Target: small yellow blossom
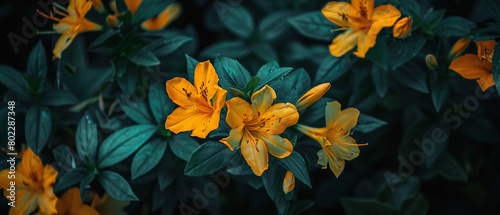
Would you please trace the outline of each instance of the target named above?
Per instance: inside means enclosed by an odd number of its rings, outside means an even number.
[[[294,175],[291,171],[287,171],[284,179],[283,186],[283,190],[285,194],[287,194],[293,190],[295,186],[295,179]]]
[[[461,38],[454,44],[449,54],[450,58],[456,58],[462,54],[469,45],[471,41],[471,39],[465,38]]]
[[[226,120],[231,129],[229,136],[219,141],[226,144],[232,151],[241,147],[241,152],[246,161],[250,166],[255,175],[260,176],[268,167],[268,153],[278,158],[284,158],[291,154],[293,150],[293,146],[287,138],[282,138],[278,135],[284,132],[286,128],[297,123],[299,118],[297,110],[293,104],[287,103],[279,103],[271,105],[276,98],[275,91],[270,87],[266,85],[251,96],[252,105],[237,96],[226,102],[228,109]]]
[[[412,21],[411,17],[405,17],[396,22],[393,28],[393,36],[399,38],[403,38],[409,35],[412,29]]]
[[[297,110],[299,111],[309,106],[319,100],[329,89],[331,85],[330,83],[323,83],[313,88],[306,93],[299,99],[298,100],[296,104]]]
[[[428,68],[432,70],[436,70],[438,68],[438,64],[437,60],[435,56],[431,54],[428,54],[425,59],[426,64]]]

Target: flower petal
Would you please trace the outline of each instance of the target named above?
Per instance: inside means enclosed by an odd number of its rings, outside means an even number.
[[[143,0],[125,0],[125,2],[132,15],[135,13],[139,6],[142,1]]]
[[[173,113],[168,116],[165,125],[166,129],[168,129],[177,134],[177,133],[185,131],[189,131],[197,129],[195,134],[194,130],[191,136],[197,136],[201,138],[205,138],[209,131],[202,132],[202,130],[207,128],[206,124],[211,117],[212,117],[212,113],[202,112],[198,107],[194,106],[190,108],[186,108],[180,107],[174,110]],[[203,126],[200,130],[196,128]]]
[[[411,17],[405,17],[396,22],[393,28],[393,36],[395,37],[402,38],[408,36],[411,31],[412,27],[412,22]]]
[[[216,73],[214,68],[210,62],[211,61],[204,61],[206,62],[202,62],[198,63],[195,69],[194,76],[194,85],[198,93],[199,94],[203,96],[207,101],[211,99],[214,95],[216,93],[219,79],[217,74]]]
[[[476,80],[480,86],[481,87],[482,91],[484,91],[491,87],[495,85],[495,84],[492,73],[481,77]]]
[[[198,102],[196,96],[197,98],[197,93],[196,89],[190,82],[183,78],[177,77],[166,82],[166,90],[170,99],[175,103],[180,106],[184,108],[189,108],[193,106],[197,105]]]
[[[246,161],[251,168],[254,174],[260,177],[264,171],[268,169],[268,153],[267,148],[262,140],[257,139],[252,136],[248,131],[243,136],[241,147],[241,152]]]
[[[352,0],[351,3],[356,10],[359,11],[360,14],[367,19],[372,16],[374,7],[374,0]]]
[[[57,213],[56,205],[58,201],[57,197],[50,191],[50,193],[48,196],[47,193],[41,194],[39,194],[37,199],[38,201],[38,205],[41,213],[44,214],[53,214]]]
[[[57,175],[57,173],[53,167],[49,165],[45,165],[43,169],[43,186],[46,191],[50,191],[52,192],[53,187],[55,183]]]
[[[449,56],[455,58],[459,56],[468,46],[470,43],[471,39],[465,38],[461,38],[454,44],[449,54]]]
[[[351,26],[351,22],[355,20],[359,19],[358,15],[358,12],[354,6],[346,2],[339,2],[331,1],[333,2],[328,2],[322,9],[321,11],[326,18],[338,25],[342,27],[347,27]]]
[[[248,118],[251,113],[251,108],[249,103],[242,99],[238,97],[234,97],[226,102],[227,107],[228,111],[226,118],[226,121],[230,127],[234,129],[235,128],[239,127],[244,126],[244,125],[243,121]]]
[[[340,112],[340,114],[333,126],[335,128],[339,128],[343,129],[344,132],[347,132],[351,130],[357,123],[358,118],[360,113],[358,109],[352,108],[348,108],[344,110]]]
[[[230,132],[229,136],[220,140],[220,142],[224,143],[231,151],[234,151],[236,149],[238,149],[241,143],[243,136],[244,132],[247,132],[243,130],[244,128],[243,126],[239,126],[241,127],[234,128],[230,130]]]
[[[284,178],[283,185],[283,190],[285,194],[287,194],[293,190],[295,186],[295,179],[294,175],[291,171],[287,171]]]
[[[327,130],[325,129],[327,128],[315,128],[299,124],[296,126],[297,130],[298,130],[304,134],[318,142],[321,146],[322,144],[323,146],[324,136]]]
[[[166,8],[157,16],[150,19],[146,21],[141,24],[141,28],[148,31],[155,31],[164,29],[165,27],[179,16],[181,12],[182,6],[178,3],[173,3]]]
[[[293,146],[288,139],[284,138],[282,138],[278,135],[269,135],[265,133],[261,132],[252,132],[252,135],[257,138],[261,140],[266,144],[268,152],[275,157],[279,158],[283,158],[288,156],[292,153],[293,149]]]
[[[322,167],[322,169],[326,169],[329,160],[327,155],[326,154],[322,148],[321,150],[317,152],[318,160],[318,165],[319,163]]]
[[[39,195],[29,192],[26,190],[18,190],[20,191],[16,191],[16,202],[15,207],[12,207],[9,211],[9,215],[13,215],[28,214],[33,211],[35,210],[38,205],[38,203],[37,199]]]
[[[370,28],[369,33],[371,35],[377,35],[383,27],[389,27],[394,25],[401,15],[400,11],[391,5],[381,5],[374,9],[372,17],[373,22]]]
[[[337,120],[341,112],[341,105],[339,102],[335,101],[336,102],[328,102],[326,106],[325,113],[326,127],[331,129]]]
[[[329,89],[331,85],[330,83],[324,83],[314,87],[307,92],[300,98],[298,100],[296,104],[297,110],[299,111],[309,106],[319,100]]]
[[[454,60],[453,60],[450,66],[450,69],[453,70],[461,75],[465,78],[470,79],[476,79],[487,75],[491,73],[485,68],[485,67],[484,63],[479,59],[477,55],[470,54],[466,54]]]
[[[351,160],[357,157],[360,153],[359,148],[357,145],[353,145],[356,143],[354,139],[350,136],[348,136],[338,139],[334,139],[330,141],[326,140],[330,143],[325,147],[329,149],[329,150],[336,158],[344,160]],[[347,144],[344,143],[349,143]]]
[[[357,51],[353,53],[355,55],[359,57],[360,58],[364,58],[369,49],[375,45],[376,41],[376,35],[372,35],[363,33],[359,33],[361,34],[358,34],[357,47]]]
[[[252,98],[251,96],[252,106],[252,115],[258,114],[256,115],[264,114],[271,106],[271,105],[276,97],[275,91],[270,87],[266,85],[259,90],[253,93]]]
[[[57,58],[59,58],[61,57],[61,53],[68,47],[76,36],[78,34],[75,32],[71,32],[71,31],[67,33],[63,33],[58,39],[56,43],[54,48],[53,53]]]
[[[495,40],[490,40],[488,41],[473,41],[476,43],[478,50],[478,56],[493,55],[494,50],[496,42]]]
[[[43,171],[44,169],[43,164],[40,158],[34,154],[34,152],[29,148],[26,149],[22,151],[22,159],[21,163],[22,167],[26,174],[28,176],[32,179],[36,177],[37,181],[41,181],[43,177]]]
[[[278,103],[270,107],[260,118],[269,120],[265,120],[265,123],[260,130],[264,131],[268,134],[274,135],[278,135],[284,132],[287,127],[294,125],[299,121],[299,115],[294,105],[289,103]]]
[[[358,35],[354,30],[350,29],[349,29],[344,32],[344,33],[340,34],[333,40],[331,45],[329,47],[330,53],[334,56],[339,57],[343,55],[347,52],[354,48],[354,47],[357,43],[357,39]]]
[[[327,147],[323,147],[323,150],[326,155],[328,159],[329,166],[331,170],[335,175],[338,179],[339,176],[342,172],[345,166],[345,161],[342,160],[335,157],[331,151]]]

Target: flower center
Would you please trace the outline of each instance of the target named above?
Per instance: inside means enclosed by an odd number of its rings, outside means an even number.
[[[480,55],[481,60],[485,66],[490,72],[493,71],[492,66],[492,58],[493,54],[492,50],[489,50],[489,49],[485,47],[484,49],[484,53],[481,57]]]

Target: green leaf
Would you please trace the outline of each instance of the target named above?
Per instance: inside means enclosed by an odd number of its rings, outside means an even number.
[[[278,159],[278,163],[285,168],[293,173],[296,178],[308,186],[308,187],[312,188],[312,186],[310,180],[309,173],[305,162],[301,155],[297,152],[293,151],[290,155],[284,158],[280,159]]]
[[[375,63],[381,67],[385,70],[391,70],[390,65],[389,58],[390,60],[390,53],[395,51],[394,47],[391,47],[391,52],[389,52],[389,48],[387,42],[388,39],[386,37],[379,36],[376,40],[374,47],[370,48],[366,54],[366,58]]]
[[[192,138],[186,133],[182,133],[174,135],[169,143],[170,148],[175,155],[181,159],[188,162],[191,155],[199,146],[198,142]]]
[[[122,76],[117,79],[117,82],[120,88],[121,88],[124,95],[131,96],[134,92],[136,85],[138,81],[138,74],[137,72],[130,69],[127,70],[127,67],[132,65],[125,65],[125,67],[123,71],[119,71],[118,74]]]
[[[395,70],[402,65],[406,63],[417,55],[420,51],[427,41],[424,37],[420,36],[412,36],[402,42],[399,40],[394,39],[390,39],[387,46],[392,48],[390,53],[392,53],[390,62],[392,66],[392,70]],[[406,66],[411,67],[412,66]]]
[[[426,168],[430,168],[441,158],[447,147],[449,137],[450,129],[447,124],[441,123],[436,123],[436,124],[429,126],[420,143],[419,139],[420,148],[426,155],[425,160]]]
[[[299,98],[311,89],[311,80],[307,72],[302,68],[293,70],[293,71],[285,77],[283,83],[280,88],[278,92],[276,92],[277,96],[276,102],[283,102],[283,103],[287,102],[295,104]]]
[[[354,128],[353,130],[358,131],[364,133],[368,133],[373,131],[384,125],[388,124],[387,123],[383,121],[367,115],[365,114],[360,113],[359,117],[358,118],[357,124]]]
[[[174,1],[168,0],[143,0],[140,4],[135,13],[133,14],[131,22],[132,24],[141,23],[157,15],[173,2]]]
[[[269,169],[264,172],[261,177],[265,188],[269,196],[275,203],[280,214],[283,214],[286,210],[290,203],[288,197],[293,196],[293,192],[288,193],[290,194],[285,194],[283,190],[283,186],[284,178],[287,171],[279,165],[276,165],[276,163],[269,163]]]
[[[113,36],[118,34],[118,31],[110,29],[107,30],[107,31],[102,34],[98,37],[90,44],[89,49],[93,48],[100,45]]]
[[[32,80],[37,79],[35,78],[40,77],[42,78],[42,83],[41,81],[42,86],[45,81],[47,73],[47,67],[48,69],[46,54],[41,40],[40,40],[31,52],[28,60],[27,71],[27,77],[31,79]]]
[[[495,0],[482,0],[481,2],[481,6],[483,6],[483,8],[487,10],[491,17],[497,21],[498,22],[500,22],[500,4]]]
[[[463,182],[467,182],[468,179],[467,174],[464,169],[449,153],[445,153],[442,158],[442,159],[438,164],[440,170],[439,174],[444,178],[453,181]]]
[[[191,83],[194,83],[194,75],[195,69],[199,61],[198,61],[186,54],[185,55],[187,64],[187,68],[188,78]],[[220,79],[220,74],[218,74],[219,76]]]
[[[218,141],[209,141],[204,143],[193,152],[190,157],[188,162],[185,167],[184,174],[188,176],[199,176],[208,175],[213,173],[225,167],[229,160],[235,155],[236,151],[232,151],[224,144]]]
[[[162,190],[163,190],[173,183],[176,178],[176,163],[174,159],[173,159],[169,155],[167,160],[167,155],[165,155],[163,160],[160,163],[158,175],[158,183],[161,191]],[[170,155],[172,154],[167,154]]]
[[[264,43],[254,43],[252,46],[253,52],[259,57],[263,60],[267,62],[272,61],[274,61],[278,60],[278,56],[274,49],[270,44]]]
[[[87,162],[87,157],[94,165],[96,162],[96,158],[98,142],[98,134],[96,125],[88,114],[85,114],[80,121],[76,131],[76,147],[80,158],[83,162]]]
[[[219,55],[221,55],[232,58],[242,58],[246,56],[251,53],[250,45],[248,44],[244,41],[220,41],[222,42],[217,42],[210,45],[201,51],[199,55],[203,58],[209,58],[211,59],[216,57]]]
[[[53,151],[53,155],[56,162],[60,165],[66,168],[73,169],[71,168],[75,168],[76,164],[75,165],[75,160],[71,151],[67,145],[58,145]]]
[[[240,37],[245,38],[246,38],[250,37],[253,32],[254,28],[253,18],[248,10],[241,6],[237,6],[239,7],[236,7],[231,10],[226,11],[222,17],[221,15],[221,20],[224,25],[225,26],[232,32]]]
[[[136,154],[133,159],[131,167],[132,181],[146,173],[156,166],[163,156],[166,149],[167,143],[164,139],[156,138],[151,141],[145,144]]]
[[[230,58],[217,56],[215,60],[214,65],[215,70],[216,70],[219,77],[219,84],[222,88],[227,89],[230,87],[235,87],[240,89],[244,89],[246,85],[250,80],[251,78],[250,74],[246,68],[241,65],[238,61]]]
[[[423,194],[418,194],[414,199],[408,200],[406,201],[401,209],[401,213],[405,215],[423,215],[428,214],[429,206]]]
[[[302,214],[314,205],[314,201],[308,200],[300,200],[296,202],[292,203],[288,212],[289,215],[298,215]]]
[[[103,171],[98,175],[97,179],[106,192],[112,197],[117,200],[122,201],[137,201],[139,200],[134,193],[129,184],[123,177],[116,173],[111,171]]]
[[[431,82],[430,89],[433,103],[435,108],[438,113],[440,110],[447,98],[449,89],[448,84],[444,81],[440,81],[434,80],[436,81],[431,80]]]
[[[317,85],[323,83],[331,83],[337,80],[349,70],[356,60],[353,60],[346,57],[336,57],[329,54],[323,61],[319,67],[314,80],[313,85]]]
[[[276,62],[271,62],[266,64],[260,68],[256,75],[260,80],[260,81],[256,88],[254,88],[258,90],[266,85],[268,85],[276,91],[280,89],[279,88],[285,76],[292,71],[293,68],[285,67],[280,68]]]
[[[143,47],[140,51],[144,53],[147,52],[152,52],[157,57],[162,57],[172,53],[185,43],[192,40],[192,38],[185,36],[177,34],[166,34],[160,39],[158,39],[150,43]]]
[[[311,105],[311,106],[307,107],[307,111],[303,112],[299,118],[301,124],[311,124],[316,123],[316,122],[321,119],[323,123],[324,121],[325,112],[325,108],[328,102],[330,102],[334,101],[333,99],[325,97],[321,98],[316,102]],[[323,124],[320,125],[324,125],[324,123]]]
[[[59,179],[53,190],[55,192],[57,192],[63,190],[72,186],[76,184],[82,180],[82,178],[86,177],[90,174],[91,174],[89,171],[82,167],[78,167],[70,170],[63,175]]]
[[[448,17],[442,21],[438,28],[438,34],[445,37],[457,36],[462,37],[464,36],[471,31],[471,29],[475,28],[476,24],[464,18],[457,16],[451,16],[449,17]]]
[[[493,70],[492,73],[493,77],[496,87],[498,93],[500,94],[500,42],[496,43],[494,52],[492,59],[492,66]]]
[[[377,65],[373,65],[372,70],[372,77],[375,88],[380,97],[384,97],[388,89],[388,77],[389,71]]]
[[[287,33],[290,28],[290,26],[288,22],[288,18],[295,13],[287,11],[283,11],[281,12],[274,12],[269,14],[261,20],[258,26],[258,31],[261,36],[260,40],[265,41],[272,41],[281,38],[286,33]]]
[[[156,121],[159,125],[163,125],[164,124],[166,120],[168,115],[174,110],[175,105],[169,98],[165,88],[164,82],[161,83],[156,85],[151,84],[148,96],[149,104],[152,113]]]
[[[26,100],[32,97],[30,95],[28,92],[29,92],[29,85],[28,83],[21,74],[16,70],[10,67],[6,66],[0,66],[0,83],[7,87],[10,91],[11,90]]]
[[[135,64],[143,66],[155,66],[160,64],[160,62],[156,56],[151,52],[144,52],[140,50],[139,51],[129,55],[125,55],[125,57]]]
[[[155,121],[151,115],[151,114],[147,105],[144,101],[133,101],[131,97],[121,97],[123,98],[118,98],[119,104],[122,109],[127,115],[129,117],[135,122],[139,124],[147,124],[156,125]]]
[[[114,133],[107,138],[100,144],[98,152],[98,167],[101,169],[115,164],[123,160],[128,157],[133,153],[147,141],[157,130],[156,126],[150,125],[137,125],[124,128]]]
[[[39,155],[42,150],[45,146],[50,134],[52,127],[52,121],[50,112],[47,108],[43,107],[39,107],[34,104],[28,111],[26,116],[25,123],[26,138],[29,148],[32,149],[35,154]]]
[[[81,199],[86,199],[87,194],[89,193],[90,189],[88,186],[95,178],[97,176],[94,174],[88,174],[87,176],[82,179],[80,179],[80,185],[79,187],[80,191]]]
[[[368,214],[373,215],[398,215],[398,209],[395,207],[388,204],[382,203],[374,199],[347,198],[341,198],[341,202],[344,209],[348,215],[364,215]]]
[[[289,19],[290,24],[302,35],[310,38],[325,41],[330,41],[334,38],[335,34],[333,30],[339,28],[341,28],[335,24],[327,19],[320,11],[312,12],[300,15]]]
[[[59,91],[53,90],[51,90],[43,94],[42,104],[50,106],[59,106],[70,105],[74,105],[80,102],[79,99],[74,96],[70,91],[64,90]]]
[[[436,28],[443,18],[445,14],[446,10],[438,10],[434,11],[431,9],[430,9],[427,14],[424,15],[424,19],[426,23],[425,29],[429,31],[433,31]]]
[[[403,84],[413,89],[423,93],[427,93],[429,92],[427,86],[427,79],[426,75],[422,69],[416,64],[412,62],[411,62],[406,66],[401,68],[393,72],[394,75],[398,81],[399,81]]]

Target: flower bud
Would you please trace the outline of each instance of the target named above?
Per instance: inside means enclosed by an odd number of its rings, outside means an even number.
[[[428,54],[425,59],[426,64],[428,68],[432,70],[436,70],[438,68],[438,64],[436,59],[434,55],[430,54]]]
[[[287,194],[293,190],[295,185],[295,179],[294,175],[291,171],[287,171],[283,182],[283,190],[285,194]]]
[[[412,22],[411,17],[405,17],[396,22],[393,28],[393,36],[399,38],[403,38],[409,35],[412,29],[412,25],[411,24]]]
[[[111,29],[116,30],[119,28],[118,19],[117,20],[118,14],[114,14],[116,15],[108,15],[106,18],[106,22],[107,24]]]
[[[174,20],[178,18],[182,10],[182,8],[181,4],[177,3],[173,3],[163,10],[161,13],[154,17],[146,21],[141,24],[141,28],[146,31],[156,31],[164,29],[164,28]]]
[[[461,53],[465,51],[465,50],[468,46],[470,43],[471,39],[466,38],[462,38],[456,42],[453,46],[449,54],[449,57],[455,59],[453,58],[457,58]]]
[[[309,106],[320,99],[329,89],[331,85],[330,83],[323,83],[313,88],[306,93],[297,101],[296,106],[298,111],[299,111]]]

